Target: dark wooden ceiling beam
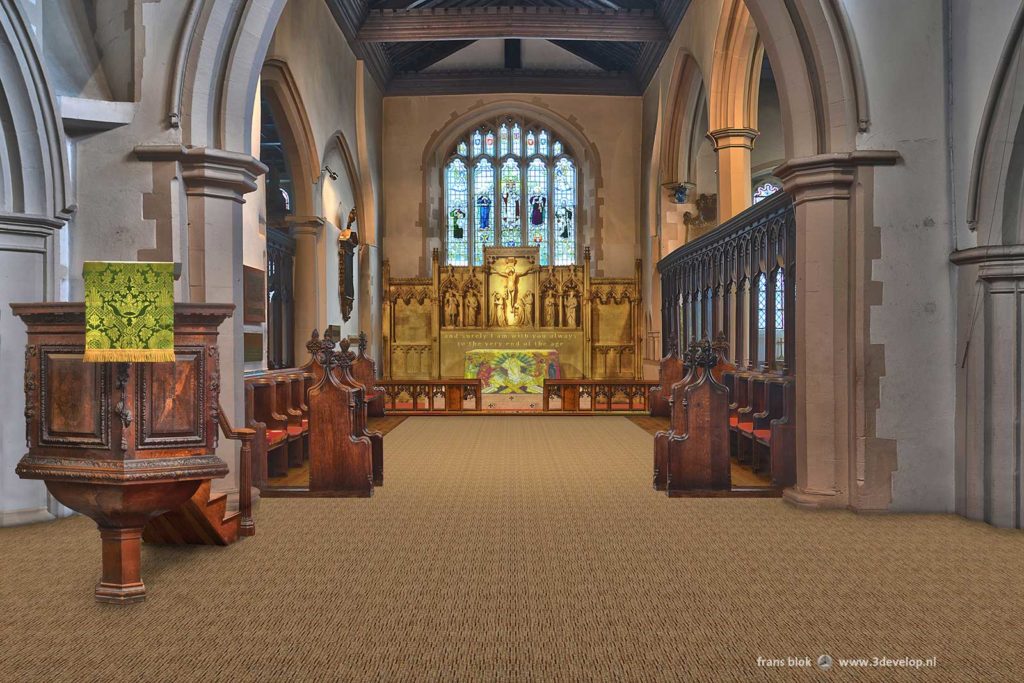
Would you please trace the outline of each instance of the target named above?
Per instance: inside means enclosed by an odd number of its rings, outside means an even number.
[[[519,69],[515,70],[468,70],[425,72],[413,74],[398,74],[393,77],[384,93],[388,96],[406,96],[507,93],[570,94],[633,96],[640,94],[637,84],[629,74],[568,71]]]
[[[391,59],[395,72],[416,72],[426,68],[470,45],[473,41],[441,41],[428,43],[393,43],[388,45],[386,49]]]
[[[393,69],[390,60],[382,45],[378,43],[360,43],[357,39],[358,31],[364,20],[368,11],[367,0],[327,0],[328,6],[335,20],[358,59],[364,60],[368,70],[379,86],[383,89],[392,77]]]
[[[510,7],[484,7],[370,11],[358,32],[358,40],[365,42],[391,42],[465,40],[492,38],[527,38],[598,41],[665,42],[670,37],[665,25],[656,12],[640,10],[596,10],[575,8],[514,6]]]

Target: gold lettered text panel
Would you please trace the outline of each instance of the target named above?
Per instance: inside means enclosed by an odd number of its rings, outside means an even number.
[[[441,378],[463,378],[465,370],[465,355],[467,351],[478,349],[552,349],[558,351],[562,377],[570,379],[582,378],[583,340],[583,330],[505,329],[489,330],[441,330]]]

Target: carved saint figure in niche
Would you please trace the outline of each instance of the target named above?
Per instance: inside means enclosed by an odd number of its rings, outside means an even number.
[[[465,301],[465,312],[464,321],[466,326],[473,327],[478,326],[478,316],[480,305],[477,296],[471,290],[467,295]]]
[[[557,326],[557,322],[555,314],[556,307],[555,296],[554,292],[548,292],[544,297],[544,321],[547,326],[553,327]]]
[[[492,321],[495,326],[504,326],[505,321],[502,313],[503,309],[502,304],[503,300],[502,293],[496,292],[493,295],[492,310]]]
[[[574,290],[570,289],[566,297],[565,313],[566,317],[566,326],[575,328],[577,325],[577,316],[578,298]]]
[[[457,327],[459,323],[459,303],[458,298],[453,291],[450,290],[446,293],[444,306],[447,325],[451,327]]]
[[[524,320],[524,324],[533,326],[534,310],[534,306],[535,300],[533,292],[529,292],[525,295],[523,304]]]

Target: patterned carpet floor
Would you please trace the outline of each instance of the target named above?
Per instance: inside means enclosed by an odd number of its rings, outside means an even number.
[[[410,417],[386,436],[386,485],[371,499],[266,499],[257,512],[258,535],[228,547],[144,547],[142,573],[150,593],[146,603],[126,608],[93,603],[92,590],[99,573],[99,538],[90,520],[79,518],[0,531],[0,681],[660,681],[859,680],[1024,681],[1024,535],[942,515],[859,516],[845,511],[813,513],[792,508],[778,499],[670,499],[650,489],[651,436],[623,417]],[[816,657],[823,653],[838,657],[937,658],[937,666],[919,672],[904,668],[778,668],[758,666],[758,658]]]

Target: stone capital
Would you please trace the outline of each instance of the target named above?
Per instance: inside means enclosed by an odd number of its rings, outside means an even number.
[[[175,161],[181,165],[181,177],[185,184],[187,194],[191,196],[202,196],[226,199],[244,204],[244,195],[255,190],[258,177],[266,173],[269,168],[251,155],[204,147],[191,148],[173,145],[140,145],[134,149],[136,157],[144,161]]]
[[[867,150],[847,153],[823,154],[786,161],[774,170],[774,175],[782,181],[785,190],[792,198],[796,205],[810,201],[833,200],[848,200],[858,167],[864,166],[893,165],[901,158],[898,152],[890,150]]]
[[[1019,290],[1024,279],[1024,245],[991,245],[971,248],[953,252],[950,257],[951,262],[959,266],[974,265],[979,266],[978,279],[986,282],[993,293],[1007,292]]]
[[[285,223],[291,230],[291,234],[295,237],[317,237],[322,233],[327,222],[323,217],[313,216],[286,216]]]
[[[706,135],[714,144],[715,151],[728,148],[738,148],[752,149],[754,140],[759,134],[758,130],[746,128],[725,128],[709,131]]]

